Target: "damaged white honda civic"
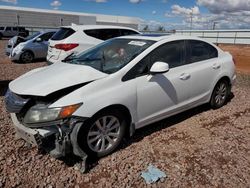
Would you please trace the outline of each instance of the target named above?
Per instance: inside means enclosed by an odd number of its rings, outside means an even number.
[[[117,148],[126,135],[131,136],[136,129],[202,104],[207,103],[213,108],[222,107],[226,102],[231,91],[231,87],[235,79],[235,65],[232,57],[228,52],[224,52],[216,46],[197,37],[172,35],[165,36],[155,35],[136,35],[111,39],[76,56],[70,55],[62,62],[46,67],[35,69],[21,76],[10,83],[5,98],[6,108],[10,113],[18,136],[30,143],[45,149],[57,158],[72,153],[83,158],[87,155],[101,157],[111,153]]]

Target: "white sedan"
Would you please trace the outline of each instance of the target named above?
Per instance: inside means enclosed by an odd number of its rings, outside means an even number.
[[[77,56],[67,58],[64,62],[59,63],[46,67],[36,69],[25,74],[10,83],[8,91],[5,98],[7,110],[11,113],[12,120],[19,136],[28,142],[43,147],[48,147],[43,140],[50,140],[54,144],[51,154],[58,158],[72,152],[82,158],[86,154],[100,157],[111,153],[117,148],[125,135],[132,135],[136,129],[143,127],[152,123],[202,104],[207,103],[213,108],[220,108],[226,103],[231,90],[231,86],[235,79],[235,67],[232,56],[228,52],[224,52],[216,46],[204,40],[195,37],[171,35],[167,36],[140,35],[115,38],[107,41]]]

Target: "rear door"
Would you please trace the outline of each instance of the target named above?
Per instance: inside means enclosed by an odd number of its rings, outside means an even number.
[[[62,27],[62,28],[58,29],[60,30],[56,32],[49,41],[48,55],[47,59],[49,59],[58,60],[61,52],[63,50],[57,49],[55,47],[55,45],[58,44],[63,44],[67,38],[74,34],[75,32],[76,31],[71,28]]]
[[[208,100],[209,98],[210,93],[213,86],[213,84],[221,70],[221,65],[218,58],[218,53],[217,49],[208,43],[202,41],[196,40],[187,40],[186,42],[187,46],[186,50],[187,52],[186,67],[191,76],[192,88],[190,91],[191,101],[189,102],[197,103]]]

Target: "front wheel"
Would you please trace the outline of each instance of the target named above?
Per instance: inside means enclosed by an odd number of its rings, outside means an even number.
[[[23,63],[29,63],[33,62],[34,58],[34,57],[33,53],[29,51],[26,51],[22,53],[20,57],[20,61]]]
[[[78,143],[83,150],[89,155],[98,157],[102,157],[107,155],[113,152],[120,144],[125,134],[126,124],[126,123],[125,119],[121,113],[117,112],[110,111],[106,111],[95,116],[88,121],[83,124],[80,131],[78,135]]]
[[[210,102],[211,107],[215,109],[222,107],[227,101],[230,91],[230,87],[229,83],[225,80],[222,80],[218,82],[215,87],[212,94]]]

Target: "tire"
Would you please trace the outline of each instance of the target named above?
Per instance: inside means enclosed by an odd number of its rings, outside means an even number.
[[[34,57],[33,53],[29,51],[26,51],[22,53],[20,57],[20,61],[23,63],[29,63],[33,62],[34,58]]]
[[[1,40],[3,36],[0,32],[0,40]]]
[[[210,105],[213,109],[217,109],[221,107],[226,104],[228,97],[231,91],[230,86],[227,80],[220,80],[216,85],[213,91],[210,101]]]
[[[83,124],[78,134],[78,138],[77,138],[79,146],[90,156],[99,158],[107,155],[111,153],[118,148],[125,134],[126,130],[126,124],[127,124],[124,117],[121,113],[109,110],[100,113],[94,116]],[[110,128],[109,130],[107,126],[111,127]]]

